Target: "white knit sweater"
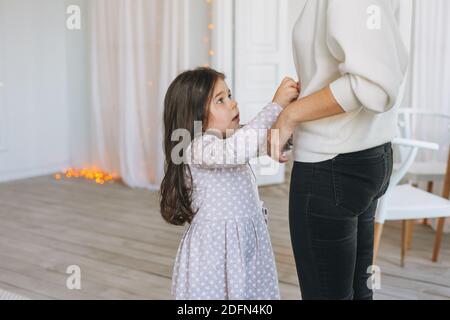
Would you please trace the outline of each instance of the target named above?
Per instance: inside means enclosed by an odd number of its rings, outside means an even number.
[[[302,87],[301,97],[307,96],[329,85],[333,94],[346,113],[316,121],[306,122],[299,125],[294,135],[294,159],[300,162],[318,162],[331,159],[340,154],[368,149],[391,141],[395,135],[396,121],[395,106],[400,87],[405,77],[408,61],[408,53],[400,34],[397,17],[399,6],[398,0],[308,0],[296,24],[293,35],[294,58]]]

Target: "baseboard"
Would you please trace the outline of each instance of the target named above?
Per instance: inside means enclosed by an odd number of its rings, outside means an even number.
[[[12,171],[4,172],[0,172],[0,183],[8,182],[43,176],[50,175],[61,171],[66,168],[69,168],[69,161],[65,162],[38,167],[32,168],[28,168],[20,169]]]

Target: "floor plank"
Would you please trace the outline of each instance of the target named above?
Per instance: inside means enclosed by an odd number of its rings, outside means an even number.
[[[158,193],[144,190],[134,190],[117,183],[100,186],[87,181],[65,179],[57,181],[50,176],[0,184],[0,288],[33,299],[170,299],[170,280],[173,262],[177,247],[185,228],[170,226],[161,219],[158,209]],[[408,252],[405,268],[400,268],[400,225],[394,222],[386,225],[382,241],[378,263],[382,272],[382,287],[375,292],[378,299],[450,299],[450,235],[444,235],[440,261],[435,263],[430,262],[434,233],[430,227],[419,225],[415,228],[412,250]],[[290,244],[288,218],[288,184],[261,188],[261,196],[270,212],[269,227],[276,259],[281,290],[283,299],[300,299],[295,265]],[[66,288],[67,267],[71,265],[79,265],[82,271],[82,290],[70,290]]]

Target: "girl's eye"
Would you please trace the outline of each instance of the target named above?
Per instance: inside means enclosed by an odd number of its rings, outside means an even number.
[[[217,104],[223,104],[224,102],[224,98],[219,98],[221,99],[217,100]],[[229,99],[231,100],[233,96],[232,96],[231,92],[228,96]]]

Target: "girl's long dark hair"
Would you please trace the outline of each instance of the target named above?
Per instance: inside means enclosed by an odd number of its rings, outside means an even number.
[[[208,106],[211,100],[215,84],[218,80],[226,78],[223,74],[209,68],[197,68],[199,69],[184,72],[175,79],[170,86],[166,94],[164,104],[164,140],[165,162],[165,175],[160,187],[160,208],[162,216],[168,223],[175,225],[184,225],[186,222],[191,223],[196,212],[192,209],[192,194],[193,190],[191,173],[188,165],[184,163],[177,164],[171,159],[172,151],[180,142],[178,141],[172,141],[171,137],[174,130],[179,129],[185,129],[189,131],[191,141],[194,137],[194,121],[200,121],[205,125],[207,120]]]

